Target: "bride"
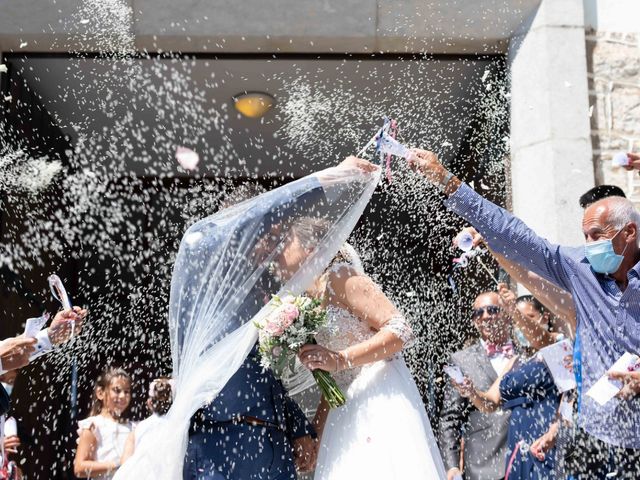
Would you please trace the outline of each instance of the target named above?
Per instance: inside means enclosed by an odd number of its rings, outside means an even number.
[[[315,480],[338,480],[356,478],[379,479],[446,479],[445,469],[422,400],[401,353],[414,339],[413,332],[402,315],[380,289],[364,272],[360,261],[354,249],[345,245],[329,267],[308,293],[325,301],[328,315],[327,327],[317,337],[318,345],[305,345],[300,352],[300,359],[310,370],[319,369],[331,372],[347,397],[346,405],[336,409],[330,409],[323,397],[315,414],[314,424],[320,443],[315,473]],[[293,233],[302,245],[313,240],[317,220],[308,219],[293,227]]]

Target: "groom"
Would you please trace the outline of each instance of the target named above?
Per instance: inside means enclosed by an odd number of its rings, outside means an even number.
[[[316,446],[315,433],[298,405],[289,398],[283,386],[270,370],[265,370],[260,366],[257,346],[254,347],[242,365],[212,402],[200,409],[191,420],[188,445],[183,471],[183,480],[273,480],[296,479],[296,466],[303,472],[314,468],[316,456]],[[237,310],[237,325],[250,320],[279,288],[273,276],[266,272]],[[366,172],[376,168],[366,161],[350,157],[339,166],[349,168],[358,167]],[[311,196],[324,196],[320,179],[318,187],[310,192]],[[274,218],[271,227],[265,226],[266,230],[279,228]],[[287,257],[286,247],[280,256]],[[313,202],[315,198],[306,198],[305,201]],[[279,218],[287,217],[280,212]]]

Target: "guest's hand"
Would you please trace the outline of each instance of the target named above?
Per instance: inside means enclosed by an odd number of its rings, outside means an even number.
[[[366,160],[353,156],[349,156],[338,165],[338,168],[356,168],[368,173],[375,172],[379,167]]]
[[[459,232],[453,240],[454,246],[458,247],[458,238],[464,233],[468,233],[472,236],[473,240],[472,246],[475,248],[485,243],[484,239],[480,233],[473,227],[466,227]]]
[[[74,308],[61,311],[57,313],[48,329],[48,334],[50,339],[53,344],[58,345],[67,341],[71,335],[72,325],[74,324],[75,335],[81,332],[82,323],[87,314],[87,310],[76,306],[72,307]]]
[[[345,357],[342,353],[333,351],[316,344],[305,344],[300,350],[298,355],[301,362],[311,371],[318,369],[328,372],[336,372],[348,368],[348,363]]]
[[[609,372],[608,375],[610,379],[623,381],[624,385],[621,391],[616,396],[619,398],[627,400],[640,395],[640,371],[635,371],[631,372]]]
[[[441,183],[447,175],[447,171],[438,159],[437,155],[434,153],[426,150],[418,149],[411,149],[411,154],[407,160],[409,167],[425,176],[431,183]]]
[[[540,461],[544,461],[546,453],[555,446],[556,441],[558,432],[558,422],[553,422],[548,431],[536,440],[531,444],[530,450],[533,456]]]
[[[462,478],[462,473],[460,469],[458,468],[451,468],[447,473],[447,480],[455,480],[459,478]]]
[[[35,346],[37,342],[36,338],[16,337],[4,340],[0,346],[0,362],[1,360],[3,370],[14,370],[26,366],[29,362],[29,358],[35,350]]]
[[[454,387],[462,397],[467,398],[471,398],[475,393],[475,387],[473,383],[469,378],[465,376],[463,383],[457,383],[452,378],[451,382]]]
[[[630,171],[635,169],[636,170],[640,170],[640,155],[638,154],[632,153],[630,152],[626,154],[629,161],[629,165],[623,167],[627,170]]]
[[[19,437],[16,435],[12,435],[10,436],[4,437],[4,448],[6,452],[13,453],[17,453],[17,449],[21,444]]]
[[[302,474],[313,470],[316,464],[318,443],[316,439],[309,435],[301,437],[294,440],[293,444],[294,450],[295,463],[297,468]]]
[[[515,311],[516,307],[516,300],[517,298],[514,292],[504,283],[498,283],[497,290],[504,307],[506,311],[509,315],[513,315]]]

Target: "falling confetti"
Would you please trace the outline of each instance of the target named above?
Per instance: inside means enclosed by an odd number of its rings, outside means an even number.
[[[167,301],[177,244],[187,225],[218,210],[224,197],[244,181],[258,181],[270,187],[340,161],[343,156],[357,151],[386,114],[398,120],[400,143],[435,150],[455,173],[482,189],[483,194],[501,203],[508,196],[504,159],[508,157],[509,80],[501,59],[462,60],[446,63],[433,58],[364,61],[351,59],[269,70],[261,80],[282,86],[272,119],[260,124],[273,129],[275,147],[244,129],[230,103],[211,103],[211,93],[239,79],[220,71],[204,80],[195,60],[171,51],[155,57],[136,50],[131,2],[122,0],[81,0],[73,14],[63,20],[65,35],[61,35],[54,48],[73,53],[59,73],[63,79],[48,102],[55,122],[72,139],[65,152],[43,156],[16,141],[0,150],[1,210],[12,211],[0,244],[0,264],[32,281],[44,299],[47,273],[62,271],[73,258],[73,278],[63,278],[72,296],[87,304],[92,314],[81,336],[45,358],[30,387],[30,399],[21,399],[17,407],[25,411],[54,386],[59,395],[37,420],[54,433],[69,419],[66,411],[72,356],[78,360],[80,414],[85,413],[96,366],[130,364],[134,375],[134,417],[142,418],[146,413],[139,386],[171,369],[166,323]],[[471,322],[465,322],[473,295],[490,286],[493,265],[469,264],[457,296],[449,289],[447,269],[456,253],[450,241],[464,224],[441,206],[441,194],[397,159],[392,164],[394,183],[381,186],[351,239],[361,255],[366,269],[406,314],[420,341],[405,354],[426,403],[435,415],[440,393],[435,381],[441,364],[471,333]],[[75,442],[75,428],[57,437],[54,447],[66,457],[37,479],[68,468]],[[12,62],[12,69],[27,77],[33,62],[29,57]],[[76,104],[73,119],[56,112],[59,104]],[[403,19],[395,27],[402,35],[415,19]],[[51,78],[31,76],[35,91]],[[445,25],[433,25],[434,31],[446,34]],[[253,154],[262,164],[248,162]]]
[[[176,158],[181,167],[187,170],[195,170],[199,162],[199,157],[197,153],[190,149],[185,147],[178,147],[176,151]]]

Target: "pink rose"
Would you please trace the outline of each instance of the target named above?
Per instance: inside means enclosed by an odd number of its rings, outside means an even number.
[[[273,356],[277,358],[278,357],[282,354],[282,350],[283,350],[281,346],[274,346],[271,352]]]
[[[293,324],[300,314],[299,309],[295,305],[291,304],[285,304],[280,307],[278,314],[281,324],[283,328],[287,328]]]
[[[284,333],[284,329],[280,323],[279,318],[275,317],[277,318],[268,319],[264,327],[264,329],[269,335],[274,336],[280,336]]]

